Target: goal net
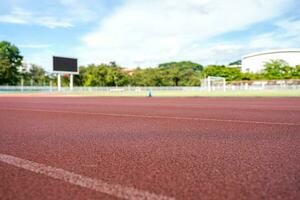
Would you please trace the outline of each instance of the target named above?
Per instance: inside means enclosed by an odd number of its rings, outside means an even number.
[[[202,85],[207,91],[217,91],[215,90],[222,91],[226,91],[226,82],[225,78],[221,77],[208,76],[207,78],[203,80]]]

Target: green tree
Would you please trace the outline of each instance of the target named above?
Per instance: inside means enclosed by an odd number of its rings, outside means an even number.
[[[189,61],[182,61],[180,62],[172,62],[159,64],[159,66],[157,67],[161,68],[168,69],[172,68],[177,67],[181,69],[192,69],[194,71],[201,71],[203,70],[203,66],[200,64]]]
[[[131,77],[130,78],[130,85],[135,86],[145,86],[145,75],[144,70],[143,70],[139,68],[137,68],[133,73]]]
[[[168,78],[167,70],[156,68],[149,68],[143,69],[137,68],[139,69],[136,69],[130,78],[130,84],[134,86],[164,86],[171,85],[167,82],[169,81]]]
[[[110,62],[110,64],[90,65],[86,67],[80,67],[79,76],[76,81],[79,84],[81,84],[85,86],[123,86],[128,85],[129,81],[129,78],[127,73],[121,70],[123,69],[114,62]]]
[[[300,77],[300,65],[296,65],[292,73],[292,78],[299,79]]]
[[[84,84],[86,74],[87,70],[86,67],[82,66],[80,66],[79,69],[79,73],[78,75],[74,75],[74,86],[83,86]]]
[[[124,72],[119,67],[115,67],[109,66],[111,67],[107,67],[106,85],[109,86],[123,86],[127,85],[129,81],[128,79],[128,75]]]
[[[293,72],[293,68],[290,66],[289,66],[287,62],[283,60],[271,60],[270,62],[266,62],[265,64],[265,68],[263,72],[263,74],[266,79],[273,80],[284,79],[288,79],[292,78]]]
[[[48,78],[46,76],[46,71],[41,67],[37,65],[33,64],[31,64],[31,66],[29,70],[29,74],[30,78],[33,82],[34,85],[46,85],[46,82]]]
[[[11,85],[16,85],[19,83],[20,75],[18,68],[21,67],[23,58],[20,54],[20,52],[18,48],[10,43],[6,41],[2,41],[1,43],[0,41],[0,85],[6,84]]]
[[[239,68],[231,67],[229,68],[223,65],[210,65],[204,68],[204,72],[205,76],[210,76],[223,77],[228,81],[237,80],[241,80],[242,76],[242,74]]]
[[[172,67],[167,70],[169,70],[169,74],[174,86],[178,86],[183,74],[179,66],[172,66]]]
[[[102,64],[98,66],[94,65],[89,65],[86,70],[84,85],[85,86],[106,86],[106,83],[105,78],[107,74],[106,66]]]
[[[184,61],[180,62],[174,62],[164,63],[159,65],[159,69],[166,70],[167,72],[165,73],[166,77],[169,81],[167,82],[172,83],[168,85],[179,86],[184,86],[199,85],[200,83],[200,72],[203,70],[203,66],[197,63],[194,63],[190,61]]]
[[[247,72],[245,73],[241,73],[241,79],[239,80],[257,80],[262,79],[261,75],[257,73],[257,74],[255,73]]]

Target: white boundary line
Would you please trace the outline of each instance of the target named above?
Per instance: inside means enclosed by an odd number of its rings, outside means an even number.
[[[96,115],[106,116],[121,117],[127,117],[142,118],[163,119],[187,120],[202,121],[211,121],[215,122],[232,123],[243,123],[254,124],[275,125],[298,126],[300,126],[300,123],[284,122],[271,122],[259,121],[241,120],[221,119],[208,118],[204,118],[184,117],[167,116],[151,115],[141,115],[131,114],[111,113],[90,112],[75,111],[71,111],[55,110],[55,111],[40,109],[33,109],[13,108],[1,108],[0,110],[5,111],[22,111],[41,112],[56,113],[71,114],[75,114]]]
[[[79,186],[99,192],[114,196],[120,198],[124,199],[137,200],[175,200],[175,198],[156,194],[146,191],[140,190],[130,187],[123,186],[118,184],[110,184],[98,179],[95,179],[81,175],[62,169],[49,166],[20,158],[9,155],[3,154],[0,153],[0,161],[1,161],[7,164],[34,172],[38,174],[42,174],[52,178],[64,181],[71,184]]]
[[[159,106],[178,107],[199,108],[199,109],[203,108],[212,107],[230,109],[234,108],[235,109],[244,110],[253,109],[257,110],[278,111],[300,111],[300,106],[292,105],[273,105],[255,104],[245,105],[241,104],[237,106],[239,107],[234,107],[230,105],[220,106],[220,104],[207,104],[187,103],[180,105],[177,104],[172,102],[160,103],[157,102],[145,103],[136,102],[132,103],[115,103],[111,104],[107,103],[101,104],[86,102],[88,103],[69,103],[57,102],[49,101],[31,102],[27,102],[25,101],[21,103],[34,104],[42,104],[63,105],[68,105],[79,106],[77,107],[84,105],[93,106],[91,105],[100,106],[106,106],[110,105],[115,106],[145,106],[149,107],[154,106]],[[17,101],[13,102],[1,101],[1,103],[20,103]],[[267,108],[264,106],[268,106]],[[287,109],[290,108],[292,109]]]

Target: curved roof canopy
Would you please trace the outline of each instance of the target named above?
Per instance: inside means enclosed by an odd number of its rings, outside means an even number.
[[[300,53],[300,48],[297,49],[297,48],[293,49],[289,49],[273,50],[263,51],[250,54],[243,56],[242,59],[244,59],[257,56],[269,54],[285,53]]]

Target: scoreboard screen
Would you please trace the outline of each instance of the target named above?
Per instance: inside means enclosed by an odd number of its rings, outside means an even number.
[[[72,58],[61,57],[53,56],[53,72],[57,72],[72,73],[78,73],[78,69],[77,60],[78,59]]]

